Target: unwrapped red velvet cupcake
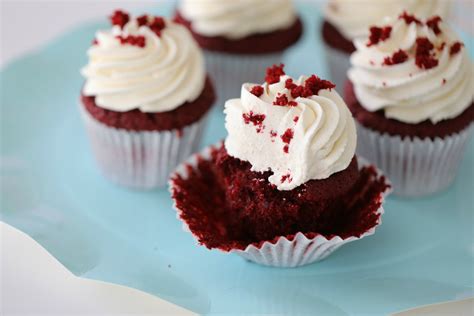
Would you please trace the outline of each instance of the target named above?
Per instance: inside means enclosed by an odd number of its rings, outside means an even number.
[[[116,183],[130,187],[146,189],[164,185],[167,181],[170,173],[178,164],[196,150],[200,140],[207,113],[215,99],[212,84],[206,76],[203,54],[186,28],[167,19],[146,15],[134,18],[119,10],[111,16],[112,29],[98,31],[91,47],[88,51],[89,62],[81,71],[86,80],[81,95],[81,109],[94,154],[100,168],[105,177]]]
[[[371,28],[370,37],[355,41],[357,50],[351,57],[352,68],[347,72],[350,80],[346,88],[346,100],[358,123],[359,146],[358,152],[382,169],[393,183],[395,193],[407,196],[419,196],[434,193],[446,188],[453,182],[470,135],[471,126],[474,119],[473,92],[474,88],[473,67],[463,44],[438,15],[424,20],[405,12],[397,18],[387,20],[385,24]]]
[[[439,15],[443,18],[446,18],[449,12],[450,2],[445,0],[367,0],[363,1],[343,0],[329,0],[324,10],[324,19],[322,27],[322,34],[327,61],[331,79],[336,85],[338,89],[342,89],[347,77],[346,74],[350,66],[349,59],[350,54],[355,51],[353,40],[368,36],[369,27],[381,23],[386,16],[393,16],[404,10],[414,13],[418,16],[426,18],[435,15]]]
[[[343,244],[373,234],[383,212],[382,203],[389,185],[374,167],[366,165],[355,156],[356,140],[355,124],[350,112],[330,81],[319,79],[316,75],[294,79],[284,73],[283,66],[274,66],[267,71],[266,81],[263,85],[246,83],[242,86],[241,97],[227,101],[225,106],[227,137],[224,144],[211,147],[180,168],[171,180],[171,191],[179,217],[201,244],[211,249],[216,248],[226,252],[234,252],[250,260],[266,265],[285,267],[295,267],[323,259]]]
[[[204,51],[208,70],[214,79],[218,92],[218,103],[223,105],[226,100],[240,96],[239,87],[245,82],[258,82],[267,65],[281,62],[284,51],[295,43],[300,37],[302,33],[302,24],[294,8],[291,0],[233,0],[229,1],[215,0],[182,0],[179,4],[175,19],[189,28],[193,35]]]

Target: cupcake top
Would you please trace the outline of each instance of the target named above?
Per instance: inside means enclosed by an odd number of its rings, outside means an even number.
[[[232,0],[228,1],[218,0],[182,0],[179,7],[180,14],[191,23],[193,31],[201,35],[212,37],[220,36],[229,39],[239,39],[250,35],[270,32],[290,27],[296,20],[296,14],[291,0]]]
[[[387,20],[384,26],[370,28],[370,34],[368,38],[356,40],[354,44],[357,50],[351,56],[352,67],[347,73],[354,86],[355,95],[362,106],[370,112],[384,110],[386,117],[395,119],[402,122],[414,124],[427,120],[436,123],[442,120],[453,118],[462,113],[472,103],[473,95],[474,73],[472,64],[463,45],[451,29],[445,25],[440,17],[436,16],[423,20],[404,12],[397,18]]]
[[[325,18],[332,24],[349,40],[368,35],[368,27],[372,25],[380,23],[387,16],[392,16],[397,13],[406,10],[424,18],[435,15],[439,15],[442,17],[447,17],[449,10],[449,0],[368,0],[364,1],[344,0],[330,0],[324,10]]]
[[[86,80],[82,93],[87,96],[95,96],[95,103],[102,108],[119,112],[123,112],[138,109],[143,112],[164,112],[173,110],[186,102],[191,102],[198,98],[204,88],[205,80],[205,71],[203,55],[190,33],[186,28],[167,19],[160,17],[145,15],[136,18],[132,18],[125,12],[118,10],[110,17],[112,29],[98,31],[92,47],[88,50],[89,62],[81,71]]]
[[[262,85],[247,83],[242,85],[241,98],[228,100],[225,105],[227,137],[225,141],[225,146],[230,156],[246,161],[252,165],[251,171],[261,172],[270,171],[274,173],[267,179],[280,190],[290,190],[310,180],[318,180],[327,178],[333,174],[347,168],[355,154],[356,142],[356,133],[354,121],[345,103],[334,89],[335,85],[329,81],[321,79],[314,75],[308,77],[302,76],[296,80],[285,74],[282,64],[268,69],[265,81]]]

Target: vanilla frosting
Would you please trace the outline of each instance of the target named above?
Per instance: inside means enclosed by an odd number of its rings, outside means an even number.
[[[329,0],[324,11],[325,18],[332,24],[349,40],[368,35],[368,28],[373,25],[380,24],[386,16],[392,16],[405,10],[423,18],[429,17],[435,15],[439,15],[444,18],[448,16],[450,4],[448,0],[356,0]]]
[[[191,22],[192,28],[198,34],[211,37],[220,36],[230,39],[239,39],[250,35],[270,32],[290,27],[296,21],[296,14],[291,0],[200,0],[182,0],[179,7],[180,14],[186,19]]]
[[[351,67],[348,72],[348,77],[352,81],[357,99],[364,108],[372,112],[384,109],[386,117],[395,119],[402,122],[414,124],[427,120],[436,123],[442,120],[453,118],[462,113],[472,103],[474,88],[474,75],[473,66],[463,46],[456,54],[451,52],[453,46],[459,40],[453,31],[442,22],[438,24],[441,32],[437,34],[422,20],[420,24],[414,22],[409,24],[403,19],[399,18],[386,20],[386,24],[392,27],[390,37],[373,45],[367,45],[369,39],[359,39],[354,42],[357,50],[351,56]],[[417,38],[427,38],[435,47],[429,52],[438,64],[430,68],[420,67],[416,62]],[[401,50],[407,55],[404,62],[391,65],[384,64],[384,59]]]
[[[97,106],[110,110],[121,112],[137,109],[143,112],[163,112],[172,110],[186,102],[191,102],[198,98],[204,88],[205,80],[205,71],[203,55],[190,33],[186,28],[165,18],[165,26],[158,35],[145,25],[139,26],[137,20],[133,18],[124,27],[114,26],[110,30],[97,31],[96,36],[96,43],[88,50],[89,62],[81,71],[86,80],[83,91],[86,96],[95,96]],[[143,36],[145,40],[144,48],[135,45],[121,44],[117,36],[126,37],[130,35],[135,36]],[[150,16],[148,20],[154,19]]]
[[[226,121],[225,125],[229,135],[224,142],[229,155],[248,162],[252,165],[251,170],[259,172],[271,171],[272,173],[268,180],[280,190],[290,190],[310,180],[326,179],[333,174],[347,168],[355,154],[356,142],[356,133],[354,121],[343,100],[334,89],[325,89],[310,97],[298,97],[293,99],[289,90],[285,87],[285,83],[289,76],[283,75],[277,83],[271,84],[263,83],[263,94],[258,97],[250,92],[255,84],[246,83],[242,86],[240,99],[232,99],[227,101],[225,105]],[[288,100],[295,102],[292,106],[279,106],[273,104],[277,97],[285,94]],[[299,85],[303,84],[306,78],[302,76],[294,82]]]

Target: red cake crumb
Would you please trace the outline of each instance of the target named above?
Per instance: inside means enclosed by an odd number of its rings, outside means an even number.
[[[297,102],[296,102],[292,100],[293,101],[289,101],[288,103],[288,106],[293,107],[297,106]]]
[[[294,122],[297,123],[299,119],[298,115],[297,117],[296,115],[293,119]]]
[[[160,17],[154,17],[153,21],[149,24],[149,28],[158,36],[160,37],[161,36],[161,32],[165,27],[166,26],[164,18]]]
[[[285,106],[288,105],[288,99],[286,95],[285,94],[281,94],[283,95],[276,96],[275,101],[274,99],[273,105],[281,106]]]
[[[141,48],[145,47],[146,41],[145,37],[141,35],[136,36],[132,35],[129,35],[125,37],[121,35],[116,36],[116,37],[120,42],[122,45],[126,45],[126,44],[134,46],[137,46]]]
[[[292,78],[288,78],[285,82],[285,88],[289,90],[291,90],[297,87],[297,86],[294,82],[293,84],[293,80]]]
[[[435,34],[438,35],[441,33],[441,28],[440,30],[439,24],[442,20],[443,19],[439,16],[433,16],[433,17],[427,20],[426,23],[427,26],[432,29]]]
[[[130,18],[128,13],[125,12],[121,10],[115,10],[111,17],[110,18],[111,24],[114,25],[120,26],[122,28],[128,23]]]
[[[375,45],[382,41],[384,41],[389,38],[392,30],[392,26],[388,26],[382,27],[373,26],[371,27],[370,28],[370,34],[368,43],[366,45],[369,47],[373,45]]]
[[[289,182],[287,183],[291,183],[292,181],[292,179],[291,174],[286,174],[282,176],[280,180],[281,183],[283,183],[287,181]]]
[[[205,85],[201,94],[197,99],[191,102],[186,102],[175,109],[170,111],[157,113],[145,113],[137,109],[125,112],[118,112],[102,108],[96,105],[95,100],[95,96],[86,96],[81,93],[81,100],[86,111],[96,120],[108,126],[120,129],[139,131],[156,131],[180,129],[185,127],[197,121],[207,113],[215,101],[215,95],[213,86],[209,78],[206,79]]]
[[[273,138],[277,136],[277,132],[273,130],[270,131],[270,136]]]
[[[285,144],[283,148],[283,152],[287,154],[289,153],[289,145],[287,144]]]
[[[251,93],[256,96],[259,97],[263,94],[264,90],[262,86],[256,85],[258,86],[253,86],[251,90],[250,89],[250,93]]]
[[[287,144],[291,144],[290,143],[294,135],[294,133],[292,129],[290,128],[288,128],[281,136],[282,141]]]
[[[295,98],[303,96],[305,92],[304,89],[304,87],[299,85],[295,85],[291,90],[291,94],[292,98]]]
[[[92,42],[92,45],[98,45],[98,41],[95,37]]]
[[[303,25],[300,19],[296,19],[293,24],[286,28],[264,33],[253,34],[240,39],[229,39],[222,36],[204,36],[194,31],[191,21],[187,20],[177,11],[174,18],[174,21],[183,25],[190,31],[195,39],[203,49],[213,51],[225,52],[235,54],[241,54],[245,55],[250,54],[265,54],[275,52],[281,52],[299,40],[303,32]]]
[[[284,64],[281,63],[280,65],[273,65],[272,67],[268,67],[266,70],[266,73],[265,80],[268,84],[272,84],[277,83],[280,81],[280,76],[286,75],[285,74],[284,69]]]
[[[234,249],[244,249],[251,244],[260,247],[265,241],[274,242],[282,235],[292,241],[295,234],[300,232],[311,238],[321,235],[330,238],[337,235],[344,239],[353,236],[360,236],[378,223],[380,216],[377,212],[381,205],[383,192],[389,187],[383,177],[378,177],[373,167],[359,169],[355,157],[347,168],[323,180],[311,180],[290,191],[281,191],[267,181],[271,172],[260,173],[251,171],[249,163],[229,156],[223,146],[212,151],[212,158],[208,160],[200,159],[197,166],[188,168],[189,175],[185,178],[177,175],[172,178],[172,197],[176,203],[177,209],[181,210],[179,215],[200,243],[210,249],[217,248],[226,251]]]
[[[381,134],[386,133],[393,136],[409,137],[412,138],[417,137],[423,139],[427,138],[434,139],[437,137],[442,138],[458,133],[468,127],[474,120],[474,102],[462,113],[456,117],[451,119],[443,120],[435,124],[428,120],[415,124],[406,123],[393,119],[386,118],[383,110],[371,112],[365,109],[356,98],[353,86],[351,82],[347,80],[345,88],[345,100],[355,119],[362,125]]]
[[[392,65],[399,64],[405,62],[408,58],[408,54],[404,51],[400,49],[396,52],[390,57],[385,57],[383,63],[383,65]]]
[[[419,25],[423,24],[422,23],[419,19],[414,16],[416,15],[411,15],[404,11],[399,17],[399,19],[403,19],[404,20],[406,24],[410,24],[414,22],[415,23]]]
[[[459,53],[459,52],[464,45],[464,44],[458,41],[458,42],[453,43],[450,47],[450,54],[451,56],[456,54]]]
[[[263,114],[254,114],[253,111],[250,111],[247,115],[247,113],[242,114],[243,119],[245,124],[249,124],[251,123],[255,126],[257,127],[257,133],[260,133],[263,129],[263,120],[264,122],[266,116]]]
[[[426,69],[430,69],[438,65],[438,61],[432,53],[434,46],[427,37],[418,37],[416,40],[416,50],[415,63],[419,68]]]
[[[303,96],[307,97],[313,95],[318,95],[320,90],[330,90],[336,87],[336,85],[330,81],[326,80],[323,80],[313,74],[313,75],[308,78],[305,80],[304,89],[304,94]]]
[[[147,15],[143,15],[141,16],[136,18],[138,26],[143,26],[148,24],[148,17]]]

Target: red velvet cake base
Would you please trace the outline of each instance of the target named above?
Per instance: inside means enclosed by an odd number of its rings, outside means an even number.
[[[214,51],[224,52],[236,54],[264,54],[282,51],[298,41],[303,31],[302,21],[298,18],[293,25],[288,28],[268,33],[251,35],[241,39],[233,40],[228,39],[221,36],[211,37],[201,35],[193,31],[191,22],[187,20],[177,11],[174,20],[176,22],[182,24],[189,29],[195,39],[203,49]]]
[[[452,119],[444,120],[435,124],[428,120],[415,124],[404,123],[394,119],[386,118],[383,110],[375,112],[371,112],[362,107],[355,95],[352,83],[347,80],[345,87],[345,100],[353,115],[359,123],[368,128],[380,132],[381,134],[386,133],[393,136],[427,138],[433,139],[437,137],[442,138],[462,131],[472,123],[474,119],[474,106],[472,104],[460,115]]]
[[[94,96],[86,96],[81,93],[81,99],[85,108],[95,119],[108,126],[121,129],[140,131],[156,131],[181,129],[199,120],[211,107],[215,100],[215,92],[211,80],[207,77],[204,88],[200,96],[192,102],[187,102],[175,109],[171,111],[156,113],[144,113],[137,109],[125,112],[120,112],[104,109],[96,105]]]
[[[352,42],[352,41],[347,39],[338,31],[336,27],[327,21],[324,21],[322,27],[322,36],[325,43],[333,48],[344,52],[350,54],[355,51],[355,47]]]
[[[381,205],[382,195],[388,187],[383,177],[378,178],[375,169],[371,167],[358,171],[355,158],[347,169],[324,180],[308,182],[291,191],[279,191],[266,180],[268,173],[263,174],[250,171],[250,164],[228,156],[224,147],[213,151],[211,160],[200,159],[197,167],[188,166],[189,176],[185,179],[178,175],[173,178],[173,197],[182,219],[189,227],[200,243],[209,248],[218,248],[225,251],[233,249],[244,249],[250,244],[260,245],[265,241],[271,241],[281,236],[286,236],[290,239],[294,234],[301,232],[311,238],[319,234],[329,238],[337,235],[344,239],[353,236],[360,236],[376,225],[380,216],[377,212]]]

